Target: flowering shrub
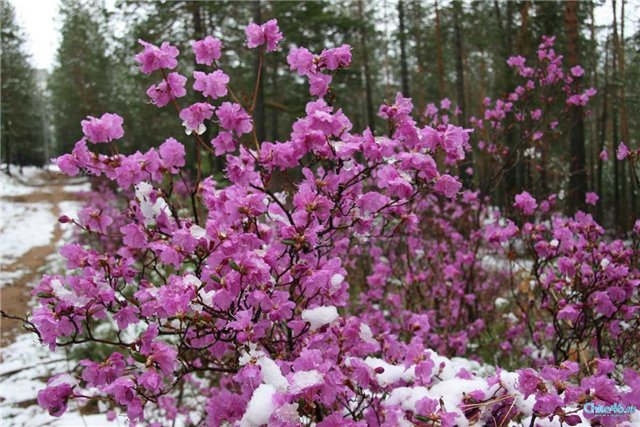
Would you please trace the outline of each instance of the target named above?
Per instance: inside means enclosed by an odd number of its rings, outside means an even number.
[[[186,94],[187,78],[174,71],[179,51],[167,42],[158,47],[142,41],[143,52],[136,56],[142,72],[162,76],[146,93],[158,108],[172,103],[193,143],[226,159],[226,183],[203,178],[197,161],[195,182],[189,178],[184,145],[172,137],[144,153],[118,154],[116,141],[123,137],[121,118],[113,113],[83,122],[84,138],[56,163],[70,176],[81,172],[116,183],[111,197],[94,197],[76,218],[60,218],[86,231],[85,241],[62,248],[69,272],[63,276],[45,276],[34,291],[39,303],[29,324],[50,349],[96,342],[112,350],[106,359],[82,361],[74,371],[51,378],[37,400],[54,417],[63,414],[70,400],[99,400],[109,407],[108,418],[124,411],[131,424],[172,425],[178,418],[183,425],[295,426],[500,425],[533,425],[537,418],[573,426],[592,416],[582,411],[585,402],[639,404],[640,376],[615,362],[632,364],[632,350],[617,339],[637,344],[638,270],[631,267],[638,251],[620,242],[602,243],[602,230],[587,216],[517,226],[484,207],[477,193],[464,191],[451,169],[466,157],[470,131],[447,123],[420,127],[412,117],[412,100],[400,96],[378,110],[389,126],[385,135],[354,131],[346,114],[325,100],[336,72],[352,63],[349,45],[314,54],[303,48],[292,48],[287,59],[293,71],[307,76],[313,97],[285,142],[258,141],[251,121],[255,98],[244,105],[231,87],[232,79],[216,66],[224,45],[211,37],[192,43],[196,62],[214,67],[211,73],[195,71],[193,88],[204,96],[203,101],[181,108],[177,100]],[[483,257],[517,244],[534,258],[532,300],[546,314],[538,320],[534,304],[525,306],[521,295],[508,294],[515,274],[508,267],[485,265]],[[467,355],[480,360],[477,344],[492,333],[524,355],[521,367],[533,356],[540,370],[501,371],[468,360],[441,356]],[[260,49],[259,56],[276,49],[283,38],[275,20],[246,27],[247,47]],[[511,314],[522,322],[497,317],[496,298],[507,298],[524,309]],[[525,193],[515,201],[525,216],[537,214],[538,203]],[[633,422],[633,414],[616,417],[593,416],[604,425]],[[596,336],[597,359],[571,359],[571,354],[590,357],[584,350]],[[214,120],[222,130],[208,143],[201,136]],[[112,154],[96,154],[86,143],[109,143]],[[551,345],[554,365],[542,366]],[[531,337],[517,329],[531,327]]]
[[[530,261],[530,265],[519,273],[519,289],[513,291],[520,312],[509,324],[508,341],[503,344],[509,349],[520,348],[527,357],[537,353],[556,363],[566,360],[582,358],[582,362],[591,361],[594,357],[614,361],[620,365],[638,367],[638,344],[640,340],[639,316],[640,304],[638,288],[640,284],[639,255],[640,220],[636,223],[633,242],[614,241],[608,242],[603,239],[604,230],[589,215],[579,212],[571,219],[549,212],[554,201],[553,196],[542,204],[544,221],[526,222],[517,232],[519,249],[512,246],[508,249],[519,253],[520,257]],[[537,202],[531,198],[528,204],[520,207],[524,216],[533,215],[529,208]],[[512,345],[511,341],[519,339],[523,331],[530,345]],[[534,302],[539,311],[532,317],[528,308]],[[592,367],[586,362],[583,368],[589,371]],[[544,357],[536,363],[542,367]],[[547,352],[539,353],[543,347]]]

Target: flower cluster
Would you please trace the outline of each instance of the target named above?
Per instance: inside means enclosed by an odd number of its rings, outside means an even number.
[[[618,384],[609,374],[620,372],[615,362],[633,364],[622,343],[637,343],[638,270],[630,267],[639,253],[619,241],[604,243],[602,229],[583,213],[570,220],[556,215],[550,223],[532,221],[545,206],[523,192],[514,203],[532,222],[519,226],[487,208],[477,192],[465,191],[452,171],[467,155],[470,131],[444,122],[424,126],[415,121],[412,101],[400,95],[378,110],[390,130],[384,135],[356,131],[344,112],[326,99],[332,72],[351,64],[351,52],[346,45],[314,55],[302,48],[292,49],[287,60],[293,70],[308,77],[313,98],[293,125],[289,138],[283,142],[256,141],[250,107],[232,95],[230,78],[214,64],[221,55],[221,42],[211,36],[192,44],[197,63],[215,67],[211,73],[195,72],[193,88],[220,105],[202,101],[180,109],[186,79],[174,71],[178,51],[166,42],[159,48],[143,41],[144,51],[136,57],[143,73],[161,72],[163,80],[147,92],[158,108],[171,103],[197,146],[224,157],[225,182],[201,176],[198,163],[195,181],[189,178],[184,145],[171,138],[143,153],[105,155],[90,151],[86,142],[107,142],[123,136],[116,115],[93,120],[72,152],[56,159],[61,170],[70,175],[84,173],[107,180],[113,189],[92,198],[76,218],[59,219],[84,231],[86,237],[61,249],[69,270],[65,275],[45,276],[33,292],[39,301],[30,323],[42,341],[52,349],[98,342],[111,350],[107,359],[83,360],[71,374],[52,378],[37,399],[52,416],[62,415],[71,399],[104,401],[112,411],[125,413],[131,425],[186,425],[293,426],[502,425],[533,425],[536,419],[573,425],[591,418],[582,409],[585,402],[636,403],[640,390],[637,372],[627,369]],[[495,314],[498,297],[522,305],[522,295],[512,295],[513,269],[485,263],[483,256],[500,256],[507,250],[506,265],[513,261],[511,245],[533,250],[535,281],[532,298],[539,298],[546,317],[537,318],[526,310],[516,311],[506,321]],[[511,372],[448,356],[466,355],[489,334],[504,334],[503,342],[523,350],[526,324],[532,331],[530,355],[549,366]],[[276,49],[282,36],[275,20],[246,27],[249,49],[265,44],[267,53]],[[597,334],[598,355],[586,365],[567,361]],[[209,121],[217,120],[221,130],[208,145],[200,139]],[[635,421],[633,413],[600,423]],[[553,361],[545,356],[553,342]]]
[[[295,70],[301,76],[307,76],[310,86],[310,94],[313,96],[323,97],[328,93],[333,77],[330,73],[350,66],[352,58],[351,53],[351,47],[347,45],[343,45],[338,48],[324,49],[320,55],[315,55],[305,48],[292,48],[287,58],[291,70]]]

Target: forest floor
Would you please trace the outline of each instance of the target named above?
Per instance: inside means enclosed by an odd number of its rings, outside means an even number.
[[[34,302],[30,293],[43,274],[60,273],[64,268],[64,263],[58,252],[61,246],[73,236],[73,226],[57,223],[60,215],[75,217],[82,204],[82,193],[90,190],[90,184],[84,179],[71,179],[52,168],[25,168],[21,173],[15,168],[11,177],[4,172],[0,172],[1,215],[0,220],[0,306],[6,313],[21,317],[30,312]],[[37,392],[43,388],[48,377],[58,373],[66,372],[69,366],[68,357],[61,349],[53,353],[40,344],[34,334],[26,332],[18,321],[2,319],[0,323],[0,424],[7,427],[36,426],[61,426],[68,427],[109,425],[103,415],[90,414],[82,415],[76,406],[59,418],[51,417],[37,405]]]

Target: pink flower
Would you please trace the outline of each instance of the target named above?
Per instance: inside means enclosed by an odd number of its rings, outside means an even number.
[[[126,366],[126,362],[124,356],[120,353],[112,353],[104,363],[97,363],[90,360],[81,360],[80,365],[85,367],[82,373],[82,379],[92,386],[99,386],[108,384],[112,382],[121,375],[123,370]]]
[[[623,142],[620,142],[620,143],[616,152],[616,158],[619,160],[624,160],[630,153],[630,152],[627,147]]]
[[[93,143],[101,143],[108,142],[124,137],[123,121],[122,117],[116,114],[109,113],[105,113],[99,119],[88,115],[87,119],[81,122],[83,133],[88,140]]]
[[[599,154],[599,156],[600,160],[604,161],[608,161],[609,157],[608,152],[606,149],[603,149]]]
[[[542,115],[542,110],[539,108],[532,111],[531,111],[530,115],[533,120],[540,120],[540,119]]]
[[[592,301],[595,306],[596,311],[606,316],[611,317],[618,309],[612,302],[609,296],[605,291],[599,291],[592,294]]]
[[[321,98],[327,94],[332,79],[331,75],[320,73],[309,73],[308,77],[310,85],[310,94],[313,96],[317,96]]]
[[[567,103],[570,104],[580,106],[584,106],[588,103],[589,97],[584,94],[574,94],[567,99]]]
[[[123,235],[123,242],[128,246],[135,249],[143,249],[147,242],[147,236],[141,227],[135,224],[128,224],[120,228],[120,231]]]
[[[57,417],[61,416],[67,410],[67,401],[73,394],[73,388],[77,383],[77,381],[67,374],[58,374],[48,380],[46,388],[38,392],[37,399],[40,406],[47,410],[50,415]]]
[[[584,69],[579,65],[572,67],[571,70],[570,69],[572,75],[576,77],[580,77],[584,75]]]
[[[152,103],[159,107],[162,107],[166,105],[173,99],[177,99],[186,95],[186,91],[185,86],[187,79],[178,73],[173,72],[167,75],[167,79],[156,85],[153,85],[149,87],[146,93],[151,99]]]
[[[229,76],[220,70],[217,70],[212,73],[208,74],[196,70],[193,74],[195,79],[193,87],[196,90],[202,92],[204,96],[210,96],[213,100],[227,95],[227,85],[229,82]]]
[[[378,116],[384,119],[393,120],[398,123],[404,121],[408,119],[413,109],[413,104],[411,99],[403,97],[402,93],[398,92],[396,96],[395,101],[392,105],[382,105],[379,110]]]
[[[416,412],[421,415],[425,417],[429,417],[435,415],[438,411],[440,406],[437,400],[426,397],[419,399],[416,403]]]
[[[507,64],[509,67],[518,68],[524,67],[526,60],[523,56],[517,55],[518,56],[513,56],[509,58],[508,57]]]
[[[559,311],[557,315],[558,319],[565,320],[567,320],[575,322],[578,318],[580,314],[580,311],[576,309],[577,308],[573,305],[567,305]]]
[[[203,102],[194,104],[184,109],[180,112],[179,116],[183,121],[183,126],[185,126],[187,135],[195,131],[195,133],[200,135],[206,130],[206,126],[204,125],[204,121],[211,118],[215,109],[212,105]]]
[[[453,199],[456,195],[462,186],[460,182],[453,177],[445,174],[440,176],[435,185],[434,190],[444,195],[449,198]]]
[[[185,149],[183,145],[173,138],[168,138],[159,148],[159,152],[165,167],[175,173],[181,167],[185,166]]]
[[[163,42],[161,46],[159,47],[142,40],[137,41],[144,47],[143,51],[135,56],[135,60],[142,66],[140,68],[143,73],[147,74],[160,69],[172,69],[177,66],[177,62],[176,58],[179,53],[178,49],[167,42]]]
[[[537,207],[537,203],[535,199],[527,191],[523,191],[523,192],[515,196],[515,201],[513,206],[519,209],[526,215],[532,215]]]
[[[329,216],[330,211],[333,207],[333,203],[327,198],[318,194],[312,187],[312,186],[305,182],[299,186],[298,192],[294,195],[293,202],[296,207],[299,211],[306,211],[307,213],[316,215],[319,219],[324,220]]]
[[[290,66],[290,70],[296,70],[300,76],[305,75],[310,72],[313,68],[314,64],[314,55],[310,51],[305,48],[298,48],[292,47],[287,57],[287,61]]]
[[[196,63],[200,64],[211,65],[216,60],[220,59],[221,55],[222,42],[219,40],[211,36],[207,36],[206,38],[196,41],[192,41],[191,45],[196,57]]]
[[[251,132],[253,126],[251,118],[239,104],[227,102],[225,102],[217,109],[216,114],[222,127],[227,130],[235,132],[235,134],[239,136]]]
[[[79,211],[79,217],[81,224],[82,224],[91,231],[105,233],[109,225],[113,223],[113,219],[108,215],[102,212],[102,210],[91,207],[87,207]]]
[[[430,103],[426,106],[424,114],[425,117],[433,117],[439,112],[438,107],[436,107],[434,103]]]
[[[211,144],[215,147],[215,155],[219,156],[223,154],[235,151],[236,147],[236,141],[234,140],[232,132],[222,131],[216,137],[211,140]]]
[[[115,177],[118,184],[119,185],[125,188],[138,183],[144,178],[142,172],[140,154],[138,153],[130,156],[125,156],[120,159],[120,164],[115,169]]]
[[[595,205],[599,199],[599,196],[594,192],[587,192],[585,196],[585,200],[587,204],[594,205],[595,207]]]
[[[132,379],[128,376],[121,376],[114,381],[105,388],[105,392],[112,396],[116,402],[122,405],[127,405],[131,403],[134,399],[135,394],[133,391],[134,387],[134,383]]]
[[[339,47],[325,50],[321,53],[320,57],[320,61],[321,65],[329,70],[333,70],[350,66],[352,59],[351,46],[344,44]]]
[[[156,363],[160,369],[163,374],[167,375],[171,375],[174,369],[176,362],[176,358],[177,352],[175,348],[163,342],[154,342],[151,346],[151,351],[149,356],[149,360]]]
[[[80,170],[78,166],[78,162],[74,156],[70,154],[65,154],[60,156],[53,161],[60,169],[64,173],[69,176],[76,176]]]
[[[538,386],[544,381],[538,376],[534,370],[530,368],[526,368],[518,371],[518,382],[517,389],[523,394],[525,399],[532,394],[536,393]]]
[[[262,25],[258,25],[254,23],[249,24],[245,30],[247,38],[247,46],[250,48],[254,48],[262,45],[266,43],[267,47],[265,51],[270,52],[275,51],[279,42],[283,37],[283,36],[279,29],[276,19],[272,19]]]
[[[447,125],[443,132],[439,132],[440,136],[440,145],[447,155],[447,163],[452,164],[459,160],[463,160],[465,157],[464,147],[469,139],[469,131],[457,126]]]
[[[117,324],[119,329],[122,330],[126,329],[128,325],[133,324],[137,324],[140,322],[139,315],[139,310],[136,306],[132,305],[127,305],[119,310],[113,317]]]
[[[139,377],[138,382],[147,389],[155,393],[160,390],[163,383],[162,378],[155,369],[150,369],[146,371]]]

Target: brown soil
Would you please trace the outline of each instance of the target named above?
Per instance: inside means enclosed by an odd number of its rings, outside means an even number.
[[[11,283],[0,289],[0,308],[5,312],[13,316],[24,317],[30,312],[31,291],[34,284],[42,274],[41,269],[46,265],[47,257],[55,252],[57,243],[62,237],[62,230],[60,224],[56,223],[52,239],[48,245],[33,248],[18,259],[8,264],[0,266],[1,271],[11,272],[22,271],[22,275]],[[34,185],[35,192],[27,195],[21,196],[2,197],[2,202],[25,203],[48,203],[55,217],[59,217],[60,213],[58,204],[63,201],[77,200],[81,198],[78,194],[65,192],[63,187],[73,183],[63,175],[51,172],[45,172],[43,176],[46,180],[44,185]],[[16,336],[24,331],[20,321],[2,318],[0,322],[0,346],[5,347],[14,341]]]

